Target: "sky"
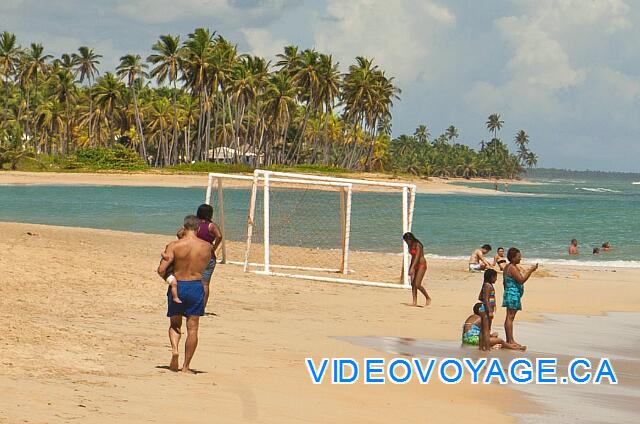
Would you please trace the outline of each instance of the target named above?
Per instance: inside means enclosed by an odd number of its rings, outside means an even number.
[[[393,107],[393,135],[410,134],[419,124],[426,124],[434,137],[453,124],[460,130],[459,142],[475,147],[491,137],[484,124],[489,114],[499,113],[505,124],[499,136],[512,146],[515,133],[522,128],[530,135],[530,148],[539,155],[539,166],[549,167],[640,172],[640,0],[329,0],[0,0],[0,29],[15,33],[23,45],[41,41],[49,54],[69,53],[86,44],[102,55],[101,72],[113,70],[122,54],[137,53],[146,57],[160,34],[181,35],[183,40],[196,27],[208,27],[237,44],[240,51],[273,59],[285,45],[294,44],[332,54],[344,72],[359,54],[372,58],[403,91]]]

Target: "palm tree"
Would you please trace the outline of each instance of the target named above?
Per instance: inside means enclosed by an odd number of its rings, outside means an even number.
[[[147,114],[149,115],[149,129],[151,133],[151,138],[155,140],[156,148],[155,166],[159,165],[160,157],[162,157],[165,166],[170,164],[171,154],[168,141],[167,131],[171,128],[172,116],[171,105],[168,99],[161,97],[151,102],[148,106]]]
[[[370,140],[369,150],[364,167],[369,169],[375,141],[375,132],[377,128],[377,123],[388,115],[394,99],[398,98],[399,89],[393,85],[393,78],[387,78],[383,71],[373,64],[372,60],[359,56],[354,64],[349,67],[349,71],[344,77],[344,83],[342,97],[344,104],[345,117],[353,126],[353,137],[355,141],[357,131],[361,127]],[[351,167],[359,154],[359,147],[357,143],[353,143],[351,155],[345,155],[343,166]]]
[[[64,155],[64,141],[60,139],[64,131],[64,109],[59,101],[55,98],[50,98],[40,103],[36,109],[35,114],[35,124],[42,130],[41,139],[43,145],[42,150],[45,152],[51,152],[52,146],[50,140],[57,140],[56,146]]]
[[[265,111],[271,118],[269,126],[273,128],[274,135],[273,140],[275,145],[271,147],[276,149],[276,160],[282,162],[286,153],[286,142],[288,130],[291,121],[293,108],[294,110],[298,90],[288,73],[284,72],[275,72],[269,79],[264,96],[264,101]],[[265,163],[269,165],[271,159],[269,153],[269,149],[265,149]]]
[[[279,59],[276,63],[276,67],[278,67],[280,71],[287,73],[291,75],[295,74],[299,65],[300,54],[298,51],[298,46],[293,45],[289,45],[284,47],[284,52],[275,56]]]
[[[10,86],[9,82],[12,76],[15,72],[20,58],[21,50],[17,42],[15,34],[4,31],[0,36],[0,71],[4,77],[5,93],[3,117],[3,127],[7,118],[8,106],[10,95]]]
[[[493,132],[493,138],[497,138],[497,131],[501,129],[504,123],[505,122],[500,119],[500,115],[494,113],[489,116],[487,121],[486,124],[487,129],[491,132]]]
[[[64,104],[65,108],[66,132],[64,139],[61,143],[60,147],[63,154],[66,152],[68,145],[72,140],[71,121],[71,114],[70,105],[76,100],[76,87],[74,83],[74,77],[72,72],[60,68],[53,77],[54,83],[54,88],[53,93],[56,100],[59,104]]]
[[[52,58],[52,55],[43,55],[44,49],[41,43],[31,43],[29,50],[25,51],[21,62],[20,81],[26,86],[30,85],[30,81],[34,81],[35,89],[34,100],[37,104],[39,82],[39,76],[45,77],[47,69],[47,61]],[[32,136],[34,140],[37,138],[34,127],[34,135],[30,134],[30,130],[33,126],[27,118],[27,128],[26,130],[27,136]],[[27,97],[27,113],[30,113],[30,107],[31,99],[28,88],[26,88]]]
[[[529,142],[529,136],[522,130],[520,130],[516,135],[515,140],[515,144],[520,148],[526,148]]]
[[[127,80],[127,84],[133,95],[136,125],[136,129],[140,138],[140,156],[146,161],[146,147],[143,126],[141,120],[136,87],[136,83],[144,84],[144,79],[149,76],[145,70],[149,67],[144,63],[143,63],[140,55],[134,55],[131,54],[120,57],[120,63],[116,69],[116,74],[121,80],[125,79]]]
[[[124,86],[120,83],[114,74],[107,72],[104,76],[98,79],[94,90],[93,91],[93,96],[97,106],[101,109],[107,121],[109,136],[107,146],[112,145],[115,140],[113,128],[114,118],[114,112],[119,105],[122,99]]]
[[[301,128],[299,132],[300,134],[296,145],[292,151],[289,160],[293,159],[293,155],[298,155],[300,151],[309,117],[311,113],[319,108],[318,93],[319,80],[318,76],[320,65],[320,55],[314,50],[308,49],[299,54],[298,62],[293,73],[293,81],[298,87],[301,96],[300,100],[305,102],[305,112]]]
[[[261,98],[265,91],[268,79],[270,62],[263,58],[255,56],[246,56],[246,63],[252,76],[253,90],[253,102],[254,126],[251,144],[253,148],[253,153],[257,155],[262,151],[262,145],[265,127],[263,120],[264,107]]]
[[[239,160],[238,152],[241,148],[239,139],[242,131],[241,127],[244,119],[245,113],[247,109],[257,94],[252,73],[246,58],[244,58],[233,67],[230,83],[228,90],[230,93],[230,99],[235,105],[235,127],[233,133],[235,136],[235,151],[236,149],[235,161]],[[245,137],[241,153],[245,153],[247,149],[247,137]]]
[[[478,170],[476,157],[471,155],[464,155],[461,159],[461,163],[457,166],[457,170],[460,176],[466,179],[468,179],[473,176],[477,175]]]
[[[186,84],[194,94],[198,95],[200,110],[198,124],[196,149],[195,156],[199,159],[203,158],[202,151],[202,137],[208,126],[208,122],[207,117],[210,116],[207,83],[207,73],[210,67],[213,53],[213,38],[216,33],[211,33],[209,29],[197,28],[194,32],[188,35],[188,39],[184,42],[184,55],[183,70]]]
[[[29,50],[25,52],[25,67],[22,72],[26,75],[26,79],[30,80],[32,77],[35,82],[35,95],[37,98],[38,92],[38,77],[46,74],[47,66],[47,61],[53,58],[53,56],[48,54],[43,54],[44,50],[43,44],[36,43],[32,43]]]
[[[148,56],[147,60],[156,66],[151,71],[150,76],[155,79],[160,86],[167,80],[172,87],[172,105],[173,111],[172,134],[172,143],[177,156],[178,148],[177,101],[177,81],[181,73],[182,65],[183,50],[180,46],[180,36],[175,36],[169,35],[161,35],[159,40],[153,45],[152,50],[157,53]],[[189,139],[184,142],[189,143]]]
[[[416,146],[415,146],[417,139],[415,136],[413,137],[405,135],[402,135],[396,139],[392,141],[393,150],[394,154],[396,154],[400,156],[404,156],[409,154],[415,150]]]
[[[53,68],[58,68],[71,73],[75,76],[76,72],[75,68],[76,64],[72,56],[68,54],[63,53],[60,58],[54,59],[53,64]]]
[[[423,124],[422,124],[418,126],[414,132],[414,136],[419,143],[424,144],[428,143],[430,135],[431,135],[429,130],[427,126]]]
[[[334,63],[331,55],[320,54],[319,60],[317,90],[316,96],[318,104],[322,106],[323,134],[325,142],[323,153],[323,163],[328,165],[329,157],[329,147],[328,128],[329,120],[332,115],[336,100],[339,96],[342,82],[338,68],[338,64]],[[317,140],[314,140],[314,153],[317,148]]]
[[[491,132],[493,132],[493,138],[497,140],[497,131],[501,129],[504,123],[500,118],[499,114],[494,113],[489,116],[487,121],[486,124],[487,129]],[[495,150],[494,153],[498,153]]]
[[[445,134],[447,138],[450,142],[459,137],[459,133],[457,128],[455,126],[451,125],[446,129]]]
[[[372,60],[358,55],[355,64],[350,65],[348,73],[344,75],[344,89],[342,95],[342,100],[344,104],[345,117],[353,126],[354,140],[357,129],[370,120],[366,119],[371,111],[370,107],[373,100],[376,95],[375,91],[378,75],[378,67],[373,64]],[[355,142],[351,156],[355,156],[357,146]],[[350,160],[346,160],[345,165],[349,164]]]
[[[102,55],[96,54],[93,50],[86,46],[81,46],[78,50],[79,54],[74,53],[72,57],[76,65],[76,70],[81,84],[86,80],[88,81],[89,89],[89,111],[88,122],[89,144],[93,146],[92,118],[93,112],[93,81],[99,73],[97,67],[100,63],[99,59],[102,58]]]
[[[231,99],[233,84],[233,70],[240,65],[241,61],[245,56],[238,56],[237,50],[237,46],[231,43],[222,36],[216,36],[214,43],[214,54],[212,58],[211,75],[211,85],[215,90],[215,95],[219,94],[221,98],[223,137],[223,144],[228,146],[227,138],[231,138],[237,149],[239,145],[239,140],[235,125],[230,125],[227,132],[226,118],[229,117],[230,121],[236,120],[236,125],[239,119],[238,113],[233,112]],[[205,144],[209,145],[208,137]]]
[[[537,166],[538,160],[538,156],[534,153],[530,151],[529,151],[524,161],[524,164],[530,169],[536,166]]]

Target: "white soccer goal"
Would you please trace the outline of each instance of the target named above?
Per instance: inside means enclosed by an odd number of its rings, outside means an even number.
[[[214,206],[217,220],[225,237],[219,257],[220,262],[243,265],[244,271],[276,276],[313,280],[387,287],[410,287],[408,274],[409,254],[401,235],[411,229],[415,198],[415,185],[399,183],[318,176],[313,175],[256,170],[253,176],[210,173],[206,201]]]

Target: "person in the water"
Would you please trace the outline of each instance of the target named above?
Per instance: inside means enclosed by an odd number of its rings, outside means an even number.
[[[570,245],[568,249],[568,254],[573,256],[575,255],[579,255],[578,247],[578,243],[576,239],[572,239],[570,243]]]

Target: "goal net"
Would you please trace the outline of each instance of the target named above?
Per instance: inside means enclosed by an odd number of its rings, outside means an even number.
[[[210,174],[206,201],[214,206],[215,218],[225,237],[218,256],[220,262],[241,265],[245,271],[293,278],[388,287],[408,287],[408,254],[401,235],[410,230],[415,196],[415,186],[396,183],[326,177],[256,170],[253,176],[220,174]]]

